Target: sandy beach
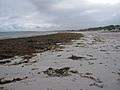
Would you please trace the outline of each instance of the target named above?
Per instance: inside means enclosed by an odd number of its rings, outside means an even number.
[[[61,42],[57,42],[60,48],[54,49],[45,50],[44,52],[37,52],[30,58],[27,57],[27,56],[23,58],[22,54],[16,54],[22,56],[17,56],[9,58],[4,59],[3,57],[0,61],[0,90],[120,90],[120,32],[114,33],[110,32],[105,33],[99,32],[94,32],[90,31],[92,32],[76,32],[79,33],[77,34],[82,33],[84,36],[80,38],[64,39],[64,37],[63,37]],[[62,42],[66,42],[66,40],[72,40],[72,42],[68,43],[64,43]],[[49,46],[44,46],[47,43],[43,43],[44,48],[44,49]],[[49,44],[52,45],[54,44]]]

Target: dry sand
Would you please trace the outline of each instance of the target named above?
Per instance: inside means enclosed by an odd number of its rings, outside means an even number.
[[[73,40],[72,44],[65,45],[61,45],[61,47],[65,47],[66,48],[61,48],[57,50],[52,50],[41,53],[37,53],[37,56],[34,56],[31,60],[30,58],[30,63],[22,63],[18,65],[13,64],[14,62],[18,62],[22,60],[22,58],[17,56],[14,58],[10,60],[13,60],[9,63],[4,64],[0,65],[0,81],[3,82],[7,81],[8,83],[4,84],[0,84],[0,90],[120,90],[120,33],[110,33],[90,32],[81,32],[85,35],[79,40]],[[5,59],[8,60],[10,59]]]

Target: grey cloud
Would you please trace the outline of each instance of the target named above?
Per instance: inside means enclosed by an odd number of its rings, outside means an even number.
[[[76,29],[94,26],[106,25],[111,24],[120,24],[120,12],[119,8],[120,8],[119,4],[120,4],[119,0],[111,0],[111,2],[109,2],[105,0],[100,0],[104,2],[99,2],[91,3],[88,1],[96,1],[94,0],[17,0],[18,2],[15,2],[18,3],[14,6],[12,6],[12,4],[16,4],[13,2],[16,1],[16,0],[7,0],[8,1],[5,8],[4,6],[3,6],[5,2],[6,1],[2,0],[0,2],[0,12],[1,12],[0,16],[4,15],[5,14],[9,16],[12,16],[7,19],[2,20],[0,17],[0,23],[1,25],[3,21],[6,23],[11,21],[16,24],[23,23],[21,24],[27,25],[31,25],[36,27],[37,25],[41,27],[40,29],[43,30],[47,30],[71,29]],[[2,14],[5,9],[6,13]],[[10,9],[14,8],[14,10],[13,11]],[[11,13],[12,11],[12,15]],[[97,1],[99,0],[96,0]]]
[[[78,3],[78,7],[74,8],[74,5],[70,7],[66,7],[71,5],[68,4],[73,4],[75,3],[70,3],[70,1],[68,0],[66,0],[67,4],[66,2],[63,7],[59,8],[55,8],[54,10],[53,5],[54,7],[57,3],[59,6],[59,3],[66,1],[64,0],[59,1],[53,0],[47,0],[43,1],[39,0],[35,0],[33,0],[38,2],[36,3],[37,2],[32,3],[38,8],[38,10],[45,14],[47,14],[48,17],[56,17],[50,22],[53,22],[61,25],[61,27],[66,27],[67,29],[71,29],[83,27],[87,27],[93,25],[99,25],[97,26],[101,25],[114,24],[119,24],[120,22],[119,23],[120,16],[116,14],[116,16],[115,17],[111,16],[115,13],[118,13],[120,12],[119,9],[119,4],[116,6],[112,5],[114,6],[106,5],[88,5],[90,4],[84,1],[86,0],[73,0],[76,1],[81,1],[79,5]],[[118,21],[116,21],[117,23],[113,22],[116,20]],[[47,4],[45,3],[48,2]],[[116,18],[118,19],[115,19]]]

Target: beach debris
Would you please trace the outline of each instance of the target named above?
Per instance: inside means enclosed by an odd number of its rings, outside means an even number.
[[[76,43],[79,45],[80,44],[84,44],[82,43]]]
[[[84,78],[90,79],[98,83],[103,83],[99,78],[95,78],[92,73],[80,73],[80,75],[83,79]]]
[[[33,68],[30,70],[38,70],[40,68]]]
[[[78,74],[79,72],[74,70],[70,70],[70,67],[64,67],[59,69],[49,68],[45,71],[42,72],[50,77],[64,77],[69,76],[73,74]]]
[[[28,77],[27,76],[23,78],[16,78],[10,79],[0,78],[0,84],[6,84],[19,81],[27,79]]]
[[[63,67],[65,68],[56,69],[52,68],[48,68],[46,71],[42,71],[45,73],[43,74],[46,74],[51,77],[63,77],[71,75],[69,73],[70,67]]]
[[[103,64],[101,61],[99,64]]]
[[[120,72],[118,72],[119,77],[120,76]]]
[[[87,56],[92,57],[93,57],[93,55],[87,54]]]
[[[99,85],[98,83],[93,83],[88,86],[96,86],[100,88],[103,88],[105,86],[103,84]]]
[[[0,65],[3,64],[10,63],[12,61],[10,60],[3,60],[5,61],[1,60],[0,61]]]
[[[63,55],[57,55],[57,57],[61,57]]]
[[[108,50],[102,50],[104,49],[100,50],[101,51],[106,52]]]
[[[79,72],[74,70],[70,70],[71,73],[78,74]]]
[[[40,72],[36,73],[38,74],[42,73]]]
[[[68,57],[68,59],[77,60],[87,59],[84,57],[82,57],[73,55],[70,57]]]
[[[89,65],[93,65],[95,63],[91,62],[88,62]]]
[[[120,81],[120,72],[117,72],[118,76],[119,76],[118,81]]]
[[[97,60],[97,58],[92,58],[94,57],[88,58],[80,56],[73,55],[70,57],[68,57],[68,59],[77,60]]]

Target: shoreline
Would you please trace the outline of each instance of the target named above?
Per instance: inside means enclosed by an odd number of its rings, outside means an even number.
[[[78,39],[83,36],[81,33],[56,33],[54,34],[46,35],[36,36],[28,37],[18,38],[6,39],[0,40],[0,60],[2,59],[13,58],[15,56],[22,56],[29,55],[29,58],[32,58],[32,56],[34,53],[38,53],[46,51],[57,48],[60,46],[56,44],[60,43],[61,44],[68,43],[72,40],[74,39]]]
[[[33,89],[37,90],[41,89],[42,90],[96,90],[100,89],[109,90],[116,90],[120,89],[119,83],[120,81],[120,56],[119,58],[120,52],[120,33],[112,34],[107,33],[91,32],[85,32],[81,34],[85,35],[79,39],[75,40],[73,40],[69,43],[57,43],[56,45],[60,46],[59,47],[55,49],[50,50],[40,53],[35,53],[33,57],[29,59],[27,56],[24,59],[23,56],[16,56],[13,58],[0,60],[0,83],[1,87],[0,87],[2,90],[6,89],[11,90],[33,90]],[[66,36],[63,36],[65,37],[61,39],[64,40]],[[55,40],[59,40],[56,37]],[[57,36],[58,38],[58,33]]]

